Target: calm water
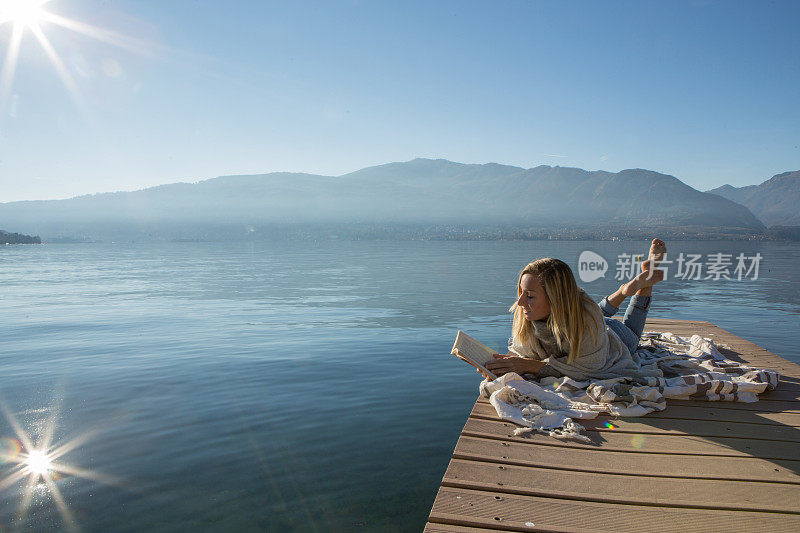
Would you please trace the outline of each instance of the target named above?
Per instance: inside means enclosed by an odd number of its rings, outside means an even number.
[[[56,420],[54,442],[78,441],[59,461],[87,471],[58,479],[55,484],[76,524],[85,531],[308,530],[416,531],[422,528],[459,433],[477,394],[478,375],[447,353],[459,328],[500,349],[509,335],[509,314],[517,271],[532,258],[554,255],[576,267],[579,253],[589,248],[611,262],[607,278],[582,285],[598,299],[615,288],[614,267],[618,253],[645,253],[646,243],[516,242],[333,242],[329,243],[51,245],[0,247],[0,322],[3,326],[0,391],[8,408],[35,442],[44,438],[51,418]],[[792,361],[800,362],[796,336],[800,322],[799,246],[790,244],[669,242],[670,252],[763,254],[758,281],[669,280],[658,286],[651,316],[709,320]],[[25,484],[21,480],[0,490],[0,528],[31,530],[62,529],[64,522],[50,488],[36,486],[28,509],[20,518]],[[8,450],[15,435],[7,417],[0,417],[0,437]]]

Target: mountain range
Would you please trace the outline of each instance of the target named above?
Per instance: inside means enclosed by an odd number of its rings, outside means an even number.
[[[778,174],[758,185],[752,185],[738,188],[727,184],[707,192],[713,193],[748,207],[766,226],[800,226],[800,170]]]
[[[627,169],[616,173],[546,165],[528,169],[500,164],[463,164],[440,159],[415,159],[411,161],[374,166],[336,177],[297,173],[225,176],[192,183],[174,183],[131,192],[102,193],[61,200],[0,203],[0,228],[42,235],[45,241],[56,239],[111,240],[251,238],[279,226],[347,227],[426,225],[484,228],[601,228],[612,231],[635,228],[644,231],[670,230],[687,233],[759,234],[766,226],[753,212],[768,212],[770,221],[787,219],[771,213],[790,213],[797,221],[798,213],[785,204],[776,212],[762,196],[761,189],[724,187],[708,192],[697,191],[675,177],[644,169]],[[772,193],[781,188],[784,199],[789,197],[786,187],[797,197],[799,172],[782,174],[756,187]],[[765,186],[778,178],[777,185]]]

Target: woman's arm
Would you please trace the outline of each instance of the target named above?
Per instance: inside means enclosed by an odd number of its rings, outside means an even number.
[[[485,367],[499,377],[500,376],[509,372],[514,372],[521,375],[525,373],[536,374],[545,364],[544,362],[532,359],[509,354],[494,354],[494,360],[486,363]]]

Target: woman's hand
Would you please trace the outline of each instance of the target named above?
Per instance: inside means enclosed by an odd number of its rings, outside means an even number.
[[[506,354],[493,354],[494,360],[486,363],[485,367],[498,377],[509,372],[514,372],[520,375],[527,373],[536,374],[545,364],[544,362],[517,356]]]

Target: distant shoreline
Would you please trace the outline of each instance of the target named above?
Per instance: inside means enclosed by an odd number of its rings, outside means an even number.
[[[362,226],[352,225],[345,227],[329,226],[325,228],[300,226],[266,227],[235,231],[230,228],[215,228],[204,231],[198,230],[193,237],[190,230],[184,230],[183,235],[170,235],[168,230],[161,234],[150,232],[145,236],[134,232],[124,235],[88,237],[46,237],[38,241],[47,244],[136,243],[152,242],[177,244],[190,243],[253,242],[294,241],[298,242],[373,241],[462,241],[609,241],[632,241],[649,240],[656,235],[671,241],[737,241],[792,242],[800,241],[800,227],[771,228],[763,233],[724,231],[719,232],[696,230],[679,231],[657,227],[638,230],[589,229],[575,228],[514,230],[499,228],[439,227],[393,226],[366,225]]]
[[[0,244],[6,245],[23,244],[42,244],[42,239],[38,236],[33,236],[17,233],[12,233],[0,230]]]

